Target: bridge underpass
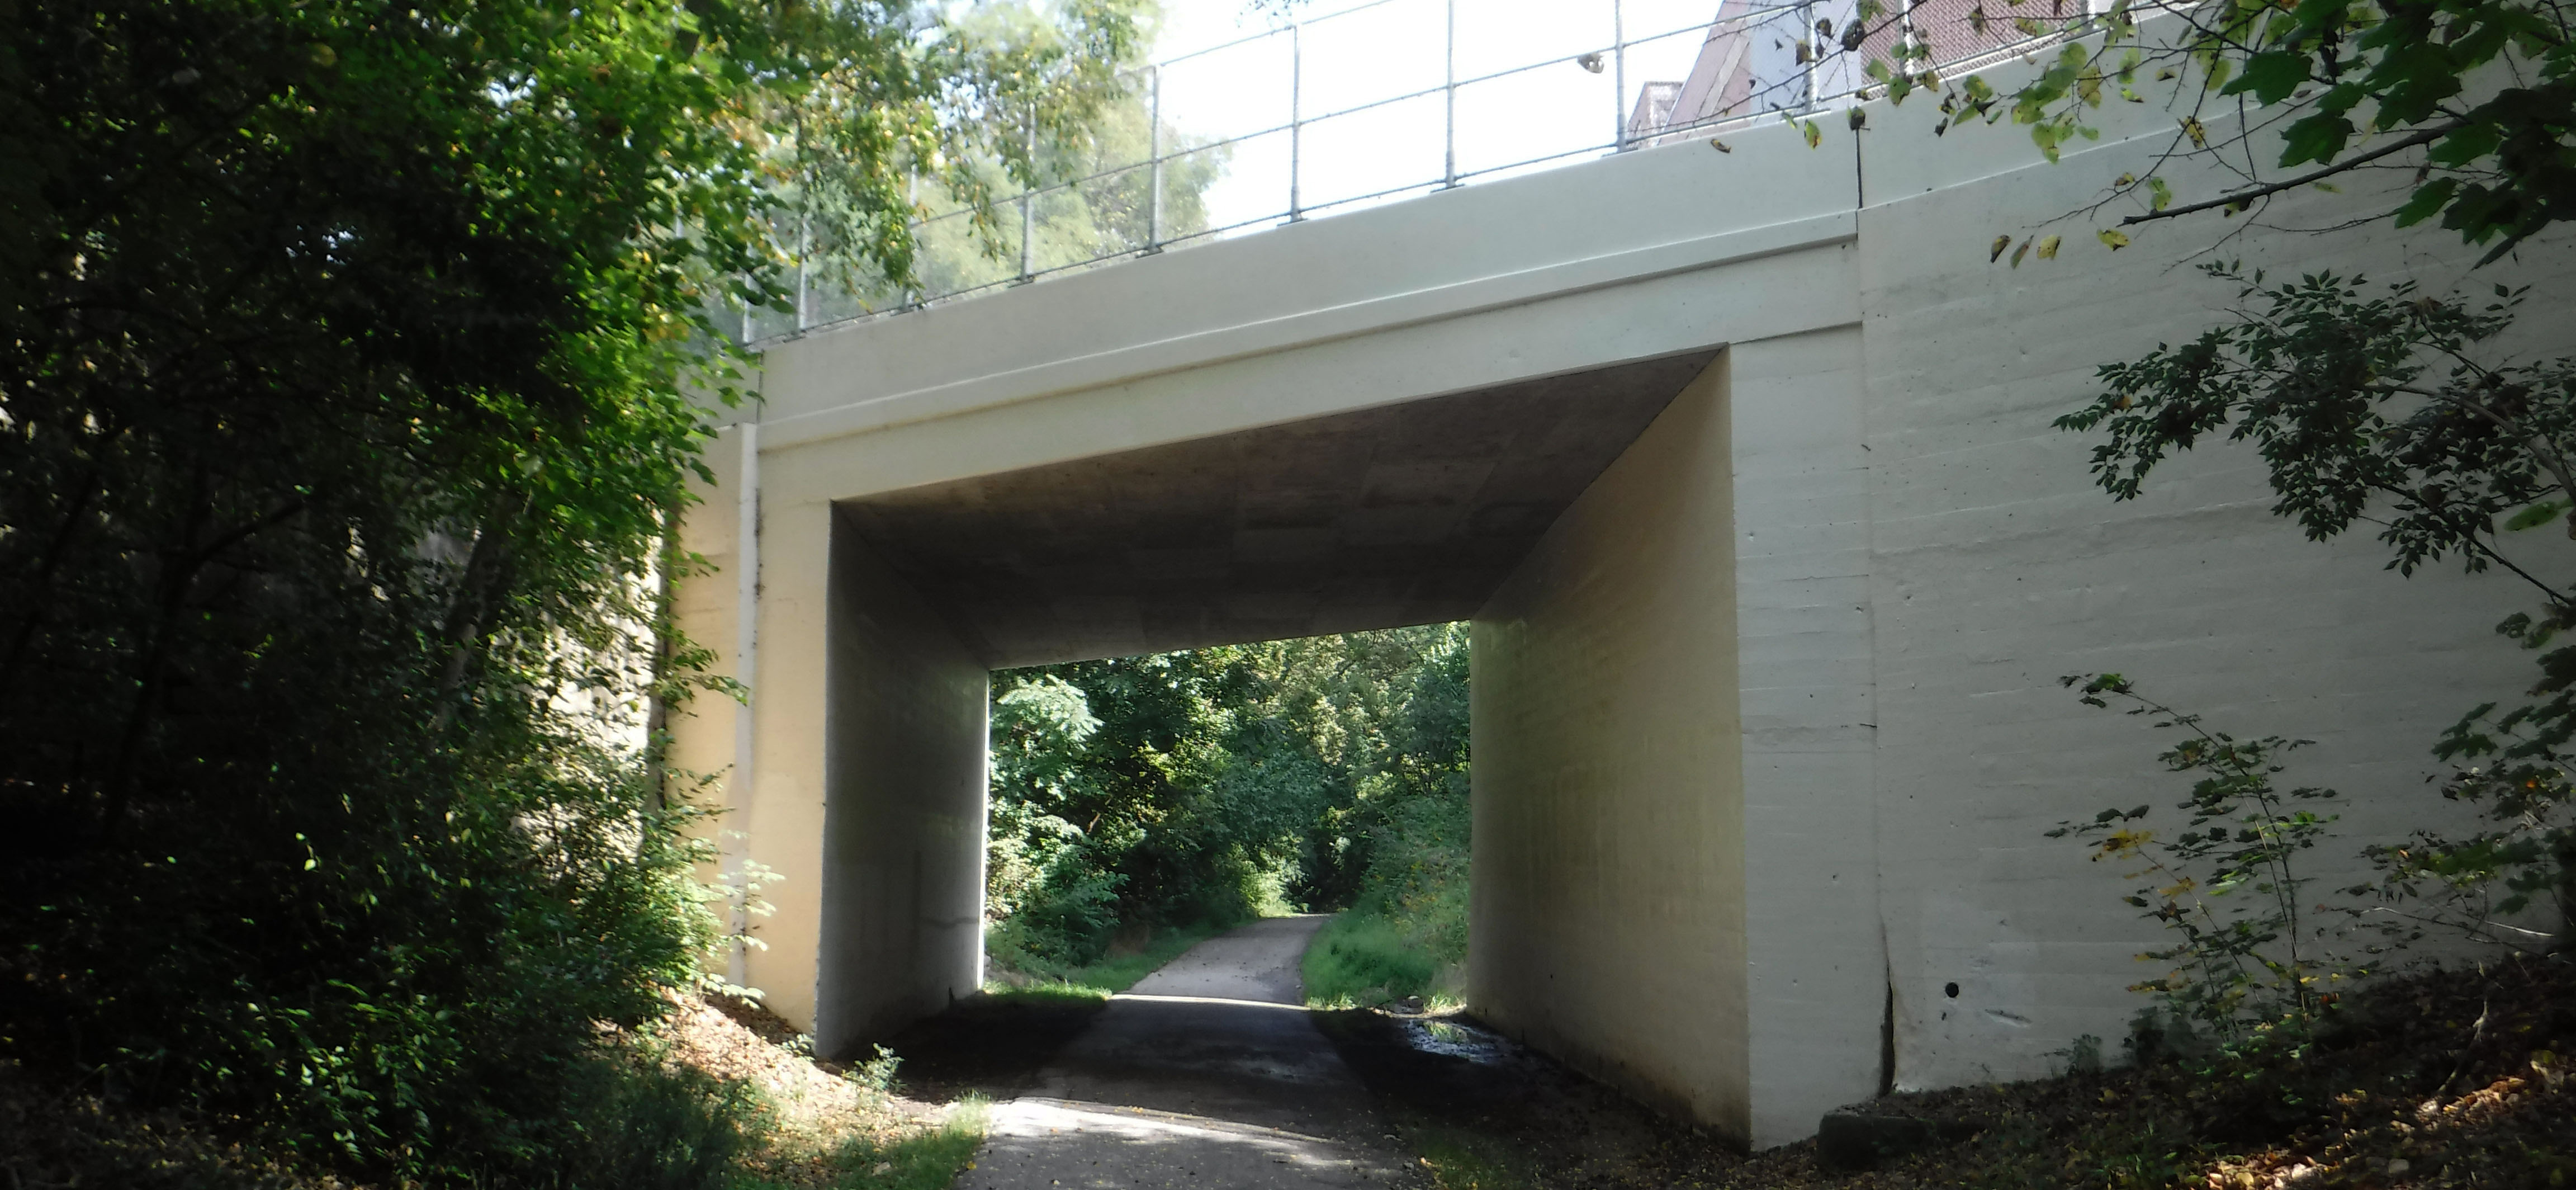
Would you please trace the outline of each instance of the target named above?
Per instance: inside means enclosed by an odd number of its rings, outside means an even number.
[[[1470,619],[1567,508],[1718,355],[1694,353],[869,496],[839,506],[858,543],[937,610],[958,642],[990,669]]]
[[[2114,1038],[2137,1007],[2133,955],[2157,941],[2101,867],[2042,834],[2059,820],[2167,794],[2135,722],[2084,712],[2056,684],[2061,673],[2117,669],[2209,714],[2316,741],[2341,786],[2416,789],[2424,741],[2513,669],[2460,606],[2511,610],[2513,591],[2450,575],[2385,575],[2369,542],[2316,547],[2268,515],[2259,476],[2224,451],[2181,460],[2145,501],[2113,506],[2090,485],[2083,444],[2047,426],[2084,393],[2091,367],[2194,332],[2229,292],[2177,267],[2207,236],[2147,234],[2117,256],[2070,225],[2060,260],[2012,270],[1987,245],[2081,208],[2171,132],[2162,111],[2105,112],[2103,142],[2046,166],[2013,129],[1958,128],[1937,139],[1920,103],[1811,149],[1785,125],[1671,145],[1147,258],[771,345],[759,390],[710,452],[718,476],[683,537],[719,569],[681,588],[682,623],[751,693],[745,706],[702,705],[674,725],[680,767],[720,775],[728,863],[781,872],[736,977],[842,1053],[979,986],[986,679],[993,667],[1468,617],[1473,623],[1475,865],[1469,1004],[1486,1021],[1649,1099],[1760,1147],[1808,1135],[1823,1111],[1882,1089],[2040,1074],[2081,1033]],[[2435,230],[2399,237],[2380,226],[2318,235],[2255,229],[2231,248],[2276,270],[2409,267],[2439,283],[2473,256]],[[2331,226],[2370,194],[2291,196],[2282,226]],[[2517,285],[2565,270],[2557,239],[2491,276]],[[2414,817],[2392,798],[2346,811],[2356,835]],[[2568,324],[2555,308],[2525,313],[2531,331]]]

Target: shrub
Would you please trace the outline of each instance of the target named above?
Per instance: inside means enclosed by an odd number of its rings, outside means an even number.
[[[986,944],[989,956],[1009,968],[1033,973],[1043,968],[1068,968],[1093,963],[1106,954],[1117,927],[1117,889],[1122,880],[1120,874],[1093,870],[1081,864],[1078,850],[1062,852],[1046,873],[1025,888],[1021,901],[987,930]]]
[[[1310,944],[1301,962],[1306,998],[1312,1003],[1330,1006],[1360,1006],[1431,994],[1442,964],[1388,919],[1375,913],[1356,910],[1336,917]]]
[[[563,1085],[567,1095],[560,1111],[566,1123],[550,1152],[540,1155],[545,1176],[566,1187],[595,1187],[601,1190],[721,1190],[731,1186],[737,1167],[768,1122],[755,1092],[747,1083],[719,1079],[691,1067],[642,1061],[629,1054],[604,1054],[579,1062]]]

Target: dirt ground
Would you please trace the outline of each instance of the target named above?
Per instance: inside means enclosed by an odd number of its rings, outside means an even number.
[[[908,1097],[945,1103],[976,1093],[995,1101],[1010,1099],[1031,1090],[1044,1067],[1108,1005],[1098,997],[1013,993],[972,997],[938,1015],[917,1022],[887,1041],[886,1046],[902,1058],[898,1083]]]
[[[1659,1174],[1706,1167],[1731,1170],[1744,1162],[1716,1136],[1682,1126],[1545,1057],[1476,1032],[1472,1022],[1393,1015],[1371,1009],[1315,1013],[1315,1023],[1368,1090],[1385,1123],[1417,1156],[1404,1181],[1418,1187],[1605,1186],[1666,1185]],[[977,1092],[998,1101],[1029,1093],[1063,1048],[1092,1021],[1105,1002],[985,995],[916,1025],[887,1044],[903,1058],[902,1083],[906,1096],[938,1102]],[[1463,1045],[1442,1041],[1437,1032],[1463,1039]],[[1556,1172],[1543,1181],[1531,1180],[1542,1169]]]

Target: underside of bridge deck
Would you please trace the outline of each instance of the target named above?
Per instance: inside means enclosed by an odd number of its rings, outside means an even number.
[[[1465,619],[1475,613],[1564,511],[1715,356],[1698,352],[878,495],[840,505],[846,523],[945,618],[961,642],[991,668]]]

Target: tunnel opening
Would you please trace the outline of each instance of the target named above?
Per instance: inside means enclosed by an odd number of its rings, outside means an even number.
[[[1710,349],[870,495],[833,505],[825,879],[817,1038],[845,1049],[976,988],[983,978],[981,893],[988,887],[984,755],[996,683],[1025,668],[1137,658],[1465,622],[1480,613],[1559,521],[1693,383],[1715,374],[1720,351]]]
[[[988,986],[1062,985],[1114,993],[1200,937],[1264,916],[1340,913],[1308,953],[1299,996],[1322,1004],[1464,1003],[1470,863],[1468,625],[1452,623],[1223,646],[995,672],[993,679],[985,941]]]

